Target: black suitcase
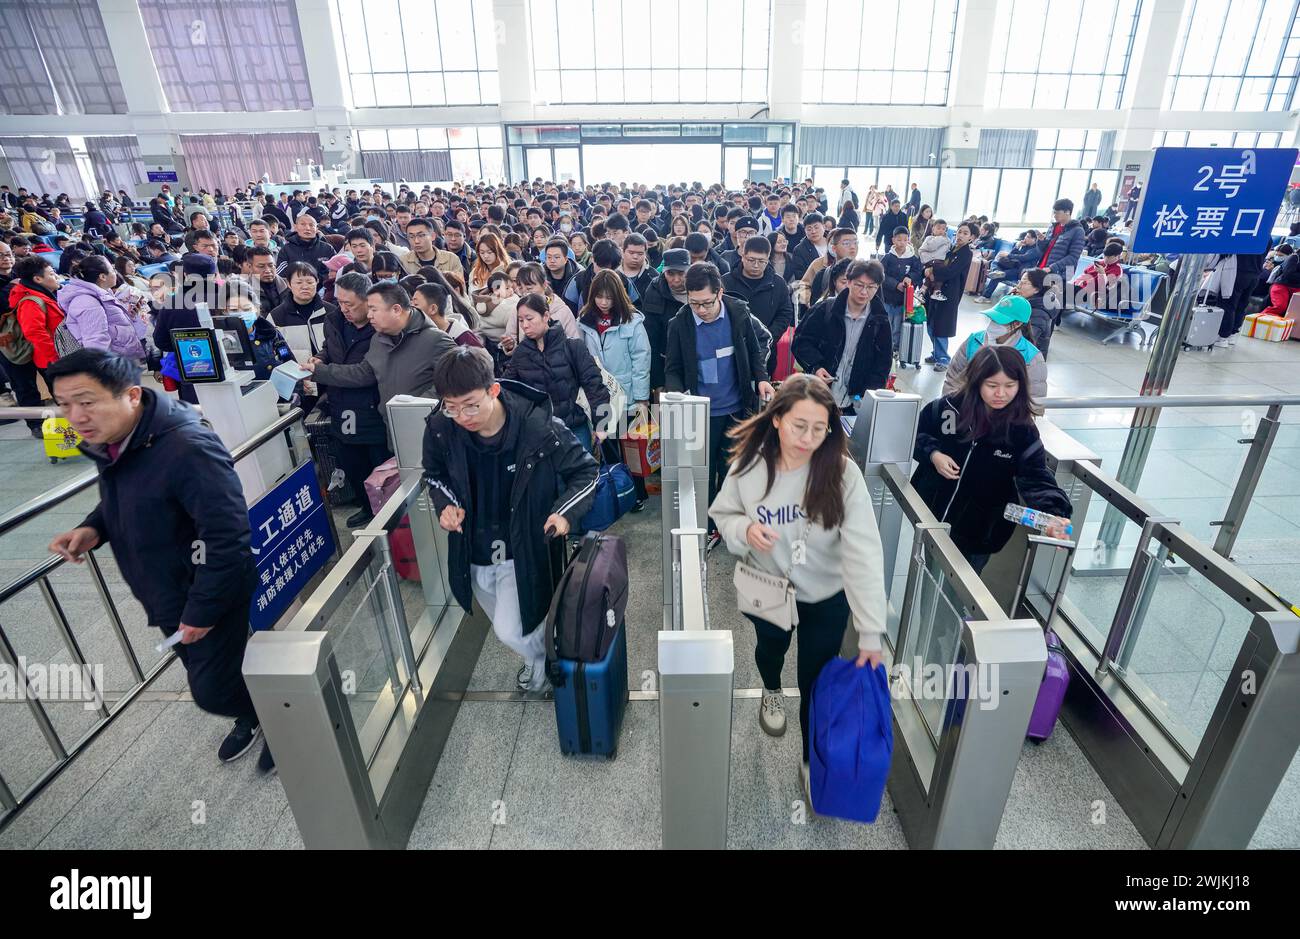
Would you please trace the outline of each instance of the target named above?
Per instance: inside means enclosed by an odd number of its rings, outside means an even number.
[[[356,494],[349,480],[338,465],[334,438],[330,431],[330,418],[326,415],[317,412],[309,415],[304,422],[319,482],[330,504],[335,506],[351,504],[356,498]]]

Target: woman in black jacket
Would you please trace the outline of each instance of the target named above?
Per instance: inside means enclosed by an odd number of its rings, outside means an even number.
[[[570,428],[586,450],[591,451],[592,431],[587,416],[577,402],[578,390],[584,391],[593,414],[597,416],[608,412],[610,398],[599,368],[583,340],[566,337],[562,325],[551,321],[546,297],[538,294],[525,294],[518,302],[518,318],[524,337],[510,357],[503,378],[516,380],[547,393],[551,400],[554,415]]]
[[[1033,419],[1028,376],[1022,356],[1012,347],[994,344],[981,348],[970,362],[962,389],[955,396],[938,398],[923,409],[919,422],[914,455],[919,464],[911,483],[939,521],[951,524],[951,539],[977,572],[1009,541],[1015,525],[1003,517],[1008,503],[1034,508],[1058,517],[1043,533],[1053,537],[1064,537],[1073,506],[1047,466],[1045,451]]]

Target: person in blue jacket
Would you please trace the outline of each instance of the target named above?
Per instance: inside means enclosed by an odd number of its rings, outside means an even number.
[[[1001,299],[993,297],[994,291],[1000,286],[1013,287],[1020,277],[1023,270],[1037,265],[1042,259],[1044,243],[1036,230],[1030,229],[1023,233],[1019,242],[1008,252],[993,259],[991,269],[981,294],[984,299]]]
[[[218,749],[218,758],[228,763],[249,751],[260,734],[259,721],[241,673],[249,631],[249,608],[257,577],[252,551],[247,503],[229,451],[214,432],[201,424],[195,409],[140,385],[140,363],[105,350],[84,348],[62,358],[45,371],[57,404],[81,438],[80,450],[97,466],[100,502],[78,527],[54,537],[48,549],[66,560],[80,564],[88,551],[107,543],[130,590],[143,607],[149,623],[165,635],[183,634],[175,649],[184,667],[195,703],[205,711],[235,719],[235,725]],[[268,772],[274,764],[264,744],[258,767]]]

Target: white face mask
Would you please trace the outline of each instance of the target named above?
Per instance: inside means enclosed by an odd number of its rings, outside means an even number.
[[[571,224],[565,223],[560,224],[560,230],[565,233],[568,233],[572,231],[573,227]]]

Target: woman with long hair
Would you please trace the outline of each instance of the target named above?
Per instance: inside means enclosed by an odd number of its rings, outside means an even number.
[[[634,426],[647,418],[650,393],[651,348],[642,313],[631,304],[619,273],[612,270],[600,270],[593,276],[587,300],[579,312],[578,324],[591,355],[619,384],[626,394],[627,414],[592,415],[596,425],[596,437],[604,442],[606,459],[612,462],[620,461],[618,438],[625,418]],[[646,500],[644,479],[633,476],[636,487],[637,503],[634,511],[640,511]]]
[[[1053,537],[1063,537],[1073,506],[1046,463],[1046,454],[1034,421],[1036,411],[1029,392],[1029,378],[1023,357],[1013,346],[987,344],[974,355],[957,392],[937,399],[921,410],[914,455],[919,464],[911,483],[939,521],[951,525],[951,539],[977,572],[1009,541],[1015,525],[1002,517],[1008,503],[1026,506],[1058,517],[1045,533]]]
[[[475,247],[477,256],[470,272],[470,286],[472,291],[478,292],[486,289],[490,275],[498,270],[505,270],[508,263],[507,253],[499,237],[489,232],[481,235]]]
[[[790,280],[787,271],[792,273],[793,269],[790,264],[789,237],[784,231],[778,229],[767,236],[772,246],[771,258],[769,262],[774,273],[788,284]]]
[[[910,236],[914,249],[919,251],[922,243],[930,233],[930,228],[934,218],[934,211],[930,205],[922,205],[916,216],[912,221]]]
[[[795,374],[782,383],[772,401],[760,412],[733,428],[730,470],[709,511],[730,552],[766,574],[788,578],[795,591],[798,630],[797,681],[800,692],[799,720],[802,737],[804,785],[808,779],[808,716],[813,684],[825,665],[839,653],[845,628],[850,619],[858,635],[857,667],[880,665],[886,614],[883,552],[871,499],[859,467],[850,457],[839,410],[826,383],[811,375]],[[786,729],[781,673],[793,632],[748,613],[757,637],[755,659],[765,687],[759,711],[759,724],[768,735],[781,736]]]

